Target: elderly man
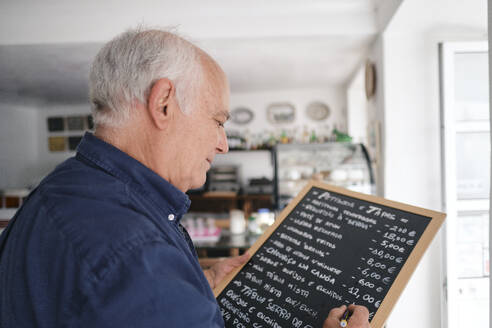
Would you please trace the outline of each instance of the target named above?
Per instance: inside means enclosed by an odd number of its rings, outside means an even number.
[[[95,59],[90,74],[90,95],[96,129],[94,135],[87,132],[78,148],[76,156],[59,165],[31,194],[0,239],[0,327],[223,327],[224,323],[212,290],[231,270],[247,261],[247,255],[225,260],[206,272],[201,270],[190,238],[179,222],[190,203],[185,191],[204,185],[207,172],[215,156],[229,151],[223,124],[228,120],[229,89],[226,77],[214,60],[194,45],[171,33],[155,30],[134,30],[122,34],[104,46]],[[367,309],[354,306],[349,328],[368,327]],[[340,307],[331,312],[325,323],[326,328],[337,328],[345,307]]]

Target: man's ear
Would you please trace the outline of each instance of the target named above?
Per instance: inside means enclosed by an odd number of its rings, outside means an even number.
[[[149,113],[151,119],[157,128],[164,129],[168,124],[171,112],[170,107],[175,106],[176,102],[174,101],[175,89],[174,85],[171,80],[166,78],[162,78],[155,82],[150,91],[148,99],[147,109]]]

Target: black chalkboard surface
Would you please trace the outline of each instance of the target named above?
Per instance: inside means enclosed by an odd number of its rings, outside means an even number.
[[[371,328],[379,328],[383,325],[420,259],[444,220],[445,214],[390,201],[377,197],[358,193],[312,181],[284,210],[274,224],[255,244],[250,250],[251,258],[249,262],[229,275],[221,285],[214,291],[223,315],[226,327],[321,327],[330,310],[343,304],[353,303],[366,306],[370,313]]]

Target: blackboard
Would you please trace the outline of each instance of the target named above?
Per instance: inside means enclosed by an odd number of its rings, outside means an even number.
[[[370,313],[371,328],[382,327],[423,254],[443,222],[445,214],[390,201],[382,198],[359,193],[313,181],[285,208],[275,222],[250,249],[251,258],[247,263],[230,274],[214,291],[227,327],[293,327],[300,328],[321,327],[330,310],[343,304],[353,303],[366,306]]]

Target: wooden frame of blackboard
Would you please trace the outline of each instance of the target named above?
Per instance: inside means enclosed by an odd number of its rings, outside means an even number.
[[[304,188],[289,204],[280,214],[273,224],[254,244],[248,251],[251,257],[255,254],[270,236],[282,223],[289,214],[294,210],[297,205],[311,189],[312,187],[316,187],[326,191],[330,191],[369,202],[412,213],[429,218],[430,221],[421,237],[408,257],[400,272],[389,290],[371,322],[371,328],[381,328],[383,326],[417,266],[425,251],[428,247],[444,221],[446,215],[443,213],[388,200],[384,198],[360,193],[348,190],[343,188],[330,185],[317,181],[310,181]],[[227,276],[213,291],[216,298],[243,268],[246,264],[236,269]]]

